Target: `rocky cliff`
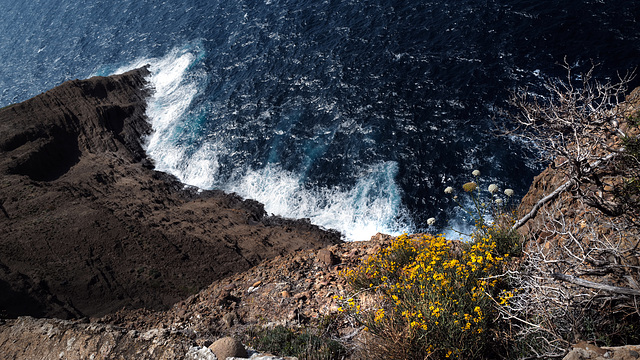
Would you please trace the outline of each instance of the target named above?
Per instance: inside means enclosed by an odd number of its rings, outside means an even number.
[[[327,232],[306,222],[266,216],[261,204],[217,191],[200,191],[185,186],[169,175],[156,171],[139,143],[152,130],[145,116],[145,99],[151,92],[144,79],[149,72],[143,68],[121,75],[69,82],[25,102],[0,109],[0,352],[6,358],[88,358],[211,359],[213,353],[206,347],[222,335],[245,336],[257,328],[280,325],[322,328],[348,342],[359,335],[358,327],[341,317],[335,296],[347,295],[349,290],[339,271],[357,264],[389,243],[391,237],[379,234],[366,243],[341,243],[337,233]],[[547,216],[566,219],[573,227],[586,228],[593,214],[577,206],[572,192],[567,192],[543,209]],[[519,210],[526,212],[539,200],[567,179],[551,167],[535,179]],[[522,229],[544,249],[557,241],[558,232],[550,232],[548,223],[536,217]],[[19,316],[77,318],[72,321]],[[637,348],[616,350],[636,353]]]
[[[324,231],[306,222],[267,217],[261,204],[217,191],[200,191],[185,186],[171,176],[154,170],[141,145],[141,139],[152,130],[145,116],[145,99],[151,92],[145,80],[148,70],[143,68],[120,75],[71,81],[22,103],[0,109],[0,271],[0,318],[24,315],[65,318],[103,315],[124,307],[164,308],[208,285],[213,281],[247,269],[265,259],[303,249],[313,249],[340,242],[338,233]]]

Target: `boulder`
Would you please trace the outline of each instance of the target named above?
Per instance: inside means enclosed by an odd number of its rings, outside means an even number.
[[[234,357],[247,358],[248,354],[245,348],[241,342],[231,337],[226,337],[219,339],[209,346],[209,348],[216,356],[220,360],[225,360],[229,357]]]

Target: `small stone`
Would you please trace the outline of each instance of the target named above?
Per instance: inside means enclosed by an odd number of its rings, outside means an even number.
[[[336,265],[339,261],[339,260],[331,251],[326,249],[323,249],[318,251],[317,258],[318,261],[326,266],[331,266]]]
[[[222,318],[223,323],[224,323],[226,328],[230,328],[236,323],[237,317],[234,312],[228,312],[230,313],[226,313]]]
[[[281,294],[283,298],[290,298],[291,296],[291,295],[288,291],[284,290],[286,291],[282,291]]]
[[[218,297],[215,302],[215,304],[219,306],[223,305],[228,302],[231,298],[231,294],[230,291],[226,290],[224,291],[222,291]]]
[[[227,291],[231,291],[232,290],[236,287],[235,283],[231,283],[229,284],[224,286],[223,289]]]
[[[241,357],[245,358],[249,356],[245,348],[240,341],[238,341],[231,337],[227,337],[219,339],[209,346],[209,349],[215,354],[218,359],[225,359],[228,357]]]
[[[294,309],[288,312],[290,313],[287,314],[287,318],[290,322],[298,317],[299,310],[298,309]]]

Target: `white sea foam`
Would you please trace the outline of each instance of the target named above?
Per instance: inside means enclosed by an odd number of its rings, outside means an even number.
[[[394,180],[398,170],[397,163],[389,161],[371,165],[353,186],[346,188],[311,188],[303,183],[301,175],[272,164],[259,169],[238,169],[231,178],[219,178],[219,157],[231,148],[224,137],[204,140],[194,149],[195,144],[181,145],[190,128],[189,109],[199,90],[203,88],[207,76],[194,74],[192,68],[202,57],[196,46],[173,50],[164,57],[141,59],[117,70],[117,74],[149,63],[151,75],[148,79],[155,90],[148,104],[147,115],[152,120],[153,132],[146,140],[146,152],[154,159],[157,169],[173,174],[186,184],[205,189],[219,188],[264,203],[266,212],[291,218],[308,218],[312,223],[328,228],[339,230],[347,240],[367,240],[377,232],[396,234],[412,227],[401,202],[401,190]]]
[[[154,94],[150,100],[147,110],[147,114],[152,121],[154,131],[147,139],[147,152],[156,162],[158,170],[169,171],[183,179],[182,172],[186,170],[184,161],[185,153],[183,148],[176,146],[186,119],[185,114],[193,99],[198,94],[198,84],[186,80],[187,71],[196,58],[191,52],[174,51],[157,62],[152,62],[150,69],[152,74],[150,80],[155,90]]]
[[[218,161],[217,154],[221,151],[217,145],[209,142],[206,142],[190,157],[180,175],[182,181],[190,185],[205,189],[213,189],[216,185],[215,179],[216,180],[220,166]]]
[[[240,180],[230,183],[226,189],[257,200],[263,203],[267,212],[294,218],[309,218],[312,223],[339,230],[349,240],[367,240],[378,232],[396,234],[403,229],[407,229],[410,225],[408,220],[399,218],[403,215],[400,190],[394,180],[398,165],[394,162],[384,162],[373,166],[369,170],[356,184],[348,189],[308,188],[301,183],[299,175],[282,169],[276,166],[268,166],[256,171],[248,171]]]
[[[192,184],[186,181],[189,178],[202,182],[202,170],[196,169],[196,165],[205,168],[217,167],[215,160],[207,164],[202,160],[197,161],[193,164],[185,161],[187,156],[185,148],[178,145],[179,140],[187,121],[186,114],[189,107],[197,93],[204,76],[190,76],[190,68],[202,55],[197,45],[191,44],[183,48],[175,49],[162,58],[143,58],[119,68],[114,73],[122,73],[148,64],[151,75],[147,78],[154,92],[148,102],[147,111],[147,116],[151,119],[153,130],[152,134],[145,139],[146,152],[153,159],[158,170],[169,172],[190,185],[201,186],[205,184]]]

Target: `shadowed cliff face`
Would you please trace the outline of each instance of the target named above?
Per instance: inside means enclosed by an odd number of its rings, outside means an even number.
[[[30,100],[0,109],[0,263],[0,317],[23,315],[63,317],[99,316],[123,307],[163,308],[187,296],[215,280],[248,268],[262,260],[301,249],[322,247],[339,241],[339,234],[324,231],[306,222],[266,217],[262,204],[217,191],[199,191],[185,186],[169,175],[154,171],[140,144],[140,138],[152,131],[145,116],[145,97],[149,95],[144,78],[149,72],[144,68],[120,75],[67,82]]]

